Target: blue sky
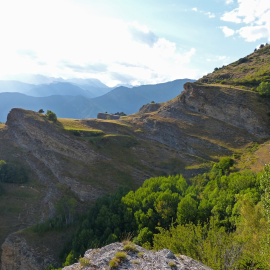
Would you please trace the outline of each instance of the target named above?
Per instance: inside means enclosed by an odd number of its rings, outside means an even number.
[[[72,77],[91,78],[96,78],[110,86],[121,84],[137,85],[163,82],[181,78],[197,79],[219,67],[230,63],[253,52],[258,45],[270,41],[270,0],[123,0],[10,0],[0,2],[0,32],[1,36],[0,51],[0,79],[9,79],[16,78],[15,74],[42,74],[48,76],[68,78]]]

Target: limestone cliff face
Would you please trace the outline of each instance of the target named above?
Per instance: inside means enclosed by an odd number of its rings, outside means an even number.
[[[145,131],[145,136],[152,140],[157,141],[169,147],[181,152],[184,160],[188,161],[195,157],[207,159],[211,156],[220,155],[230,155],[232,148],[236,149],[246,146],[249,142],[258,141],[269,137],[270,133],[269,101],[260,97],[257,93],[239,89],[219,87],[193,83],[187,83],[184,87],[184,91],[177,98],[157,106],[151,104],[143,106],[139,113],[133,119],[134,122],[142,125]]]
[[[119,263],[117,269],[148,270],[163,270],[167,269],[184,270],[212,270],[210,268],[197,261],[196,261],[189,257],[182,255],[177,255],[173,254],[170,250],[166,249],[161,250],[156,252],[147,250],[141,247],[136,245],[136,252],[126,252],[126,259]],[[123,251],[124,244],[120,243],[114,243],[99,249],[94,249],[86,251],[83,260],[80,261],[83,263],[77,263],[73,265],[63,268],[63,270],[77,270],[81,269],[88,270],[95,270],[93,269],[105,270],[109,269],[109,264],[112,259],[115,258],[115,254],[118,252]]]
[[[269,116],[266,114],[270,109],[265,99],[261,98],[257,93],[246,90],[242,90],[226,87],[216,87],[209,85],[207,86],[194,83],[188,83],[184,85],[184,90],[180,98],[181,102],[190,110],[196,112],[212,117],[218,120],[223,121],[231,125],[245,130],[249,133],[258,137],[264,138],[269,136]]]

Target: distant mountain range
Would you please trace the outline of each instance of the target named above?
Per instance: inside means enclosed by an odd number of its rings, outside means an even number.
[[[153,85],[146,85],[128,88],[123,86],[112,89],[103,84],[97,80],[87,79],[72,79],[65,81],[58,79],[53,80],[49,83],[45,83],[46,78],[42,77],[41,84],[37,84],[15,81],[0,81],[0,121],[5,123],[7,115],[12,108],[22,108],[37,111],[40,109],[47,110],[51,110],[56,113],[58,117],[65,118],[74,118],[79,119],[92,118],[96,118],[99,112],[106,112],[110,113],[123,112],[127,114],[131,114],[136,112],[144,105],[153,101],[158,103],[167,101],[175,97],[181,93],[184,84],[189,81],[195,81],[188,79],[181,79],[170,82]],[[46,82],[50,82],[49,77]]]
[[[8,80],[4,80],[0,81],[0,93],[7,92],[16,92],[36,97],[47,97],[53,95],[65,95],[76,96],[80,95],[91,98],[99,96],[104,94],[112,90],[112,88],[110,88],[96,79],[77,79],[77,78],[65,80],[61,78],[45,77],[41,75],[37,75],[31,79],[25,79],[22,81]]]

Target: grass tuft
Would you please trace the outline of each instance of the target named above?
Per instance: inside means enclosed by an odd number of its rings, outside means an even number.
[[[120,262],[120,260],[116,258],[113,258],[109,263],[110,270],[111,269],[115,269],[119,266]]]
[[[126,244],[123,249],[124,251],[129,252],[137,253],[138,251],[135,245],[136,244],[130,243],[128,244]]]

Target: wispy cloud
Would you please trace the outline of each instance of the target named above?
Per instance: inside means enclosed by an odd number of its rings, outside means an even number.
[[[143,27],[138,24],[139,23],[134,23],[129,26],[129,31],[133,39],[136,41],[144,43],[150,46],[151,47],[158,41],[158,37],[146,27]]]
[[[18,55],[27,57],[31,59],[37,59],[37,55],[35,51],[27,49],[18,49],[17,52]]]
[[[208,12],[201,10],[200,10],[196,7],[192,8],[192,11],[197,12],[206,16],[211,19],[216,17],[217,16],[213,13],[208,11]]]
[[[206,12],[205,15],[206,15],[210,18],[214,18],[217,16],[215,14],[210,12]]]
[[[221,26],[220,29],[222,29],[223,33],[224,33],[225,37],[229,37],[234,35],[235,33],[236,32],[232,29],[226,26]]]
[[[99,63],[93,64],[79,65],[68,63],[67,63],[64,61],[63,60],[62,68],[68,68],[77,73],[97,73],[106,72],[107,70],[107,66],[104,64]]]

